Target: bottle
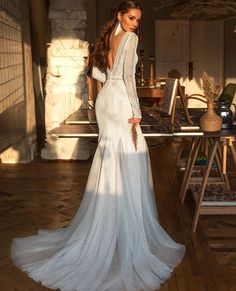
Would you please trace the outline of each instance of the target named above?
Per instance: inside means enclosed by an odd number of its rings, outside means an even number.
[[[218,111],[217,113],[221,116],[222,120],[222,129],[232,129],[233,125],[233,114],[230,108],[230,105],[228,101],[227,100],[223,100],[218,103]]]

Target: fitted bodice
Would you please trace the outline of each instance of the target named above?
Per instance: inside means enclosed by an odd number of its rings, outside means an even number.
[[[102,82],[105,83],[110,80],[118,80],[123,81],[125,86],[127,95],[129,100],[132,107],[133,116],[141,118],[141,112],[136,90],[135,73],[135,69],[138,59],[136,51],[138,42],[138,38],[136,34],[132,32],[126,32],[122,37],[118,46],[117,50],[112,69],[105,72],[107,73],[102,73],[98,68],[94,67],[93,69],[92,76]]]

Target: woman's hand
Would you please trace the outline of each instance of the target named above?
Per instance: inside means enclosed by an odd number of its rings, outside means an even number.
[[[135,124],[136,127],[140,122],[141,120],[141,118],[133,117],[131,118],[129,118],[128,121],[129,123],[134,124]]]

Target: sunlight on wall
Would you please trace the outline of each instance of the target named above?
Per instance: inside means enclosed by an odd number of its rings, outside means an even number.
[[[45,119],[47,138],[47,142],[41,153],[42,159],[76,159],[79,157],[86,160],[89,156],[88,145],[83,146],[83,141],[76,139],[67,139],[63,138],[57,139],[51,136],[51,131],[62,124],[71,114],[78,110],[81,106],[87,102],[88,95],[87,88],[87,75],[88,43],[84,40],[85,34],[87,17],[83,1],[79,0],[75,0],[72,4],[65,0],[50,0],[49,10],[50,32],[50,37],[51,41],[48,45],[47,56],[48,64],[47,68],[46,87]]]

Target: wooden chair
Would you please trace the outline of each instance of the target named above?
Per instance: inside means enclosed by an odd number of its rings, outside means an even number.
[[[234,105],[232,106],[236,106],[236,84],[232,83],[228,83],[224,88],[218,99],[219,102],[226,101],[228,101],[228,103]],[[190,100],[196,100],[200,101],[201,105],[202,104],[204,105],[199,107],[207,107],[207,100],[205,96],[201,94],[192,94],[187,97],[186,98],[187,106],[190,107],[195,108],[189,104],[188,104]]]
[[[206,108],[207,106],[207,100],[205,96],[201,94],[192,94],[190,95],[185,98],[187,107],[190,108],[196,108],[201,107]],[[200,106],[193,105],[195,104],[191,105],[190,102],[192,100],[197,100],[200,102],[197,104],[204,104]]]

